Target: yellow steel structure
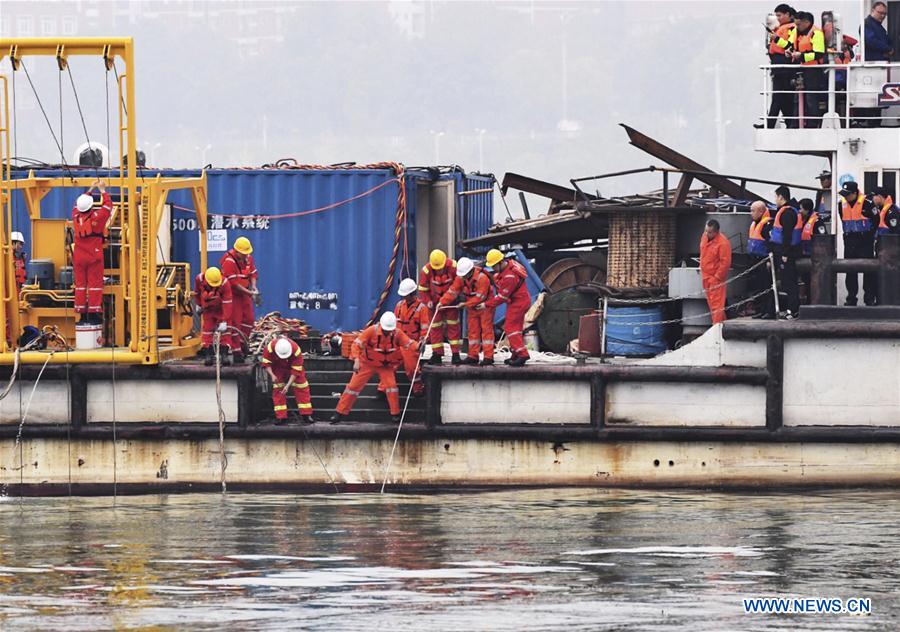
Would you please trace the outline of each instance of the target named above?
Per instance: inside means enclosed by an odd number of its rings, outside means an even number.
[[[112,323],[107,322],[109,347],[55,354],[50,363],[108,363],[155,364],[163,360],[195,355],[200,339],[191,333],[191,315],[184,309],[192,280],[188,264],[157,264],[156,239],[169,191],[190,189],[201,235],[201,267],[206,268],[207,185],[205,172],[198,178],[143,178],[137,174],[137,156],[134,47],[132,38],[0,38],[0,64],[9,56],[14,73],[20,68],[22,59],[29,56],[55,56],[61,72],[67,67],[68,56],[99,56],[108,72],[119,57],[126,67],[118,81],[118,155],[127,157],[107,186],[117,192],[109,233],[119,236],[118,258],[103,273],[111,281],[104,286],[104,297],[112,296]],[[0,73],[3,104],[0,108],[0,307],[0,331],[20,332],[22,324],[57,325],[67,338],[75,332],[72,289],[42,290],[34,286],[24,286],[20,295],[16,290],[13,253],[10,237],[13,195],[23,196],[31,224],[33,254],[55,261],[58,269],[69,257],[65,235],[69,220],[41,218],[41,200],[55,187],[91,187],[96,177],[70,177],[41,178],[30,172],[27,178],[12,178],[10,142],[9,80]],[[11,364],[14,358],[14,347],[0,334],[0,364]],[[46,352],[21,352],[20,363],[43,363],[47,358]],[[161,328],[157,314],[168,312],[168,323]]]

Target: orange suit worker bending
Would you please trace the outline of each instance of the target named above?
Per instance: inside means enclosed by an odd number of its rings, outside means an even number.
[[[709,220],[706,225],[704,233],[700,243],[700,267],[703,289],[705,290],[713,325],[725,321],[726,283],[732,260],[732,251],[729,241],[721,234],[719,222],[715,220]]]
[[[430,322],[429,309],[417,298],[417,284],[412,278],[406,278],[401,281],[397,292],[402,298],[396,305],[394,311],[397,321],[398,329],[415,341],[421,343],[425,341]],[[414,396],[420,396],[424,394],[425,388],[420,375],[416,370],[419,360],[418,346],[401,352],[405,374],[412,382],[412,391]]]
[[[287,394],[293,389],[299,412],[305,423],[312,423],[314,419],[309,386],[304,369],[302,352],[299,346],[293,341],[286,337],[278,337],[269,342],[264,349],[261,362],[262,366],[266,369],[273,383],[272,397],[276,423],[284,422],[288,419],[287,400]]]
[[[356,400],[373,375],[377,374],[385,390],[392,418],[396,423],[400,418],[400,402],[395,373],[396,369],[402,362],[401,353],[414,347],[416,343],[401,331],[397,330],[396,316],[390,311],[381,316],[379,324],[370,326],[361,333],[353,343],[352,352],[354,359],[354,373],[339,401],[335,413],[330,420],[333,424],[342,421],[350,412]]]
[[[497,249],[492,249],[487,253],[485,263],[489,269],[495,269],[494,278],[497,295],[488,301],[488,306],[495,308],[503,303],[508,303],[504,323],[504,330],[510,346],[511,356],[505,363],[515,367],[525,366],[530,355],[525,345],[523,332],[525,316],[531,304],[531,299],[526,285],[527,271],[518,261],[504,258],[503,254]]]
[[[254,308],[254,300],[259,294],[257,287],[258,272],[252,256],[253,249],[250,241],[245,237],[239,237],[235,241],[232,249],[226,252],[220,261],[220,267],[223,275],[231,284],[234,300],[232,319],[235,327],[243,334],[243,338],[235,333],[231,345],[234,351],[234,359],[236,364],[243,363],[245,354],[249,352],[249,348],[245,340],[249,339],[255,323]]]
[[[231,364],[228,354],[230,348],[231,336],[226,334],[227,329],[231,323],[233,304],[233,296],[230,282],[224,278],[220,270],[215,267],[209,267],[205,272],[196,276],[194,286],[196,304],[201,317],[201,353],[205,358],[205,364],[209,366],[215,363],[214,334],[220,332],[220,358],[223,365]]]
[[[102,321],[102,303],[104,259],[103,255],[104,239],[108,233],[108,225],[114,205],[103,181],[97,180],[86,192],[78,197],[72,211],[74,234],[73,269],[74,275],[74,311],[81,315],[81,322],[99,325]],[[95,207],[92,193],[95,189],[101,193],[101,204]]]
[[[430,321],[441,298],[446,292],[456,277],[456,262],[448,257],[442,250],[436,249],[430,253],[429,261],[421,270],[419,276],[419,298],[431,312],[428,316]],[[454,365],[460,364],[461,333],[460,312],[457,308],[443,309],[434,319],[429,341],[432,348],[432,354],[429,364],[440,365],[442,361],[444,340],[449,343],[452,355],[451,360]]]
[[[480,363],[483,366],[492,365],[494,361],[494,336],[493,325],[494,307],[487,307],[487,301],[493,297],[493,288],[490,276],[480,268],[475,266],[471,259],[464,257],[457,263],[457,277],[440,301],[440,306],[449,306],[461,300],[460,306],[468,310],[468,348],[467,357],[463,364],[479,365],[479,355],[483,350],[483,358]]]

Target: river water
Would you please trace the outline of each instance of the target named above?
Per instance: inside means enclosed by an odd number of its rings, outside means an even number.
[[[555,489],[421,495],[298,495],[203,494],[107,498],[0,499],[0,630],[200,629],[207,630],[566,630],[900,630],[900,491],[845,491],[778,494]],[[871,598],[872,614],[744,615],[741,598],[755,596]]]

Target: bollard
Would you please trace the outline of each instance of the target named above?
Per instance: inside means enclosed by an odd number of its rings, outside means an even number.
[[[836,255],[835,236],[815,234],[812,238],[810,281],[810,303],[814,305],[835,305],[836,283],[832,268],[833,262]]]
[[[878,237],[878,256],[880,268],[879,281],[879,305],[900,305],[900,235],[890,234],[885,234]]]

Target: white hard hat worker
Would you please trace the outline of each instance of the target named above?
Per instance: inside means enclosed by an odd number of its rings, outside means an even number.
[[[380,318],[380,325],[382,330],[387,332],[394,331],[396,328],[397,322],[395,314],[392,312],[385,312]]]
[[[406,297],[413,293],[417,290],[417,285],[416,281],[410,278],[405,278],[400,282],[398,290],[398,295],[402,297]]]
[[[77,197],[76,203],[76,207],[79,211],[83,213],[89,211],[93,207],[94,201],[92,196],[87,194],[82,194]]]
[[[474,263],[471,259],[466,257],[463,257],[458,260],[457,265],[457,276],[464,277],[470,273],[474,268]]]
[[[24,235],[19,231],[15,231],[11,233],[11,242],[16,243],[25,243]]]
[[[292,345],[290,341],[284,337],[280,337],[277,341],[274,348],[275,354],[281,359],[287,359],[291,355],[292,349]]]

